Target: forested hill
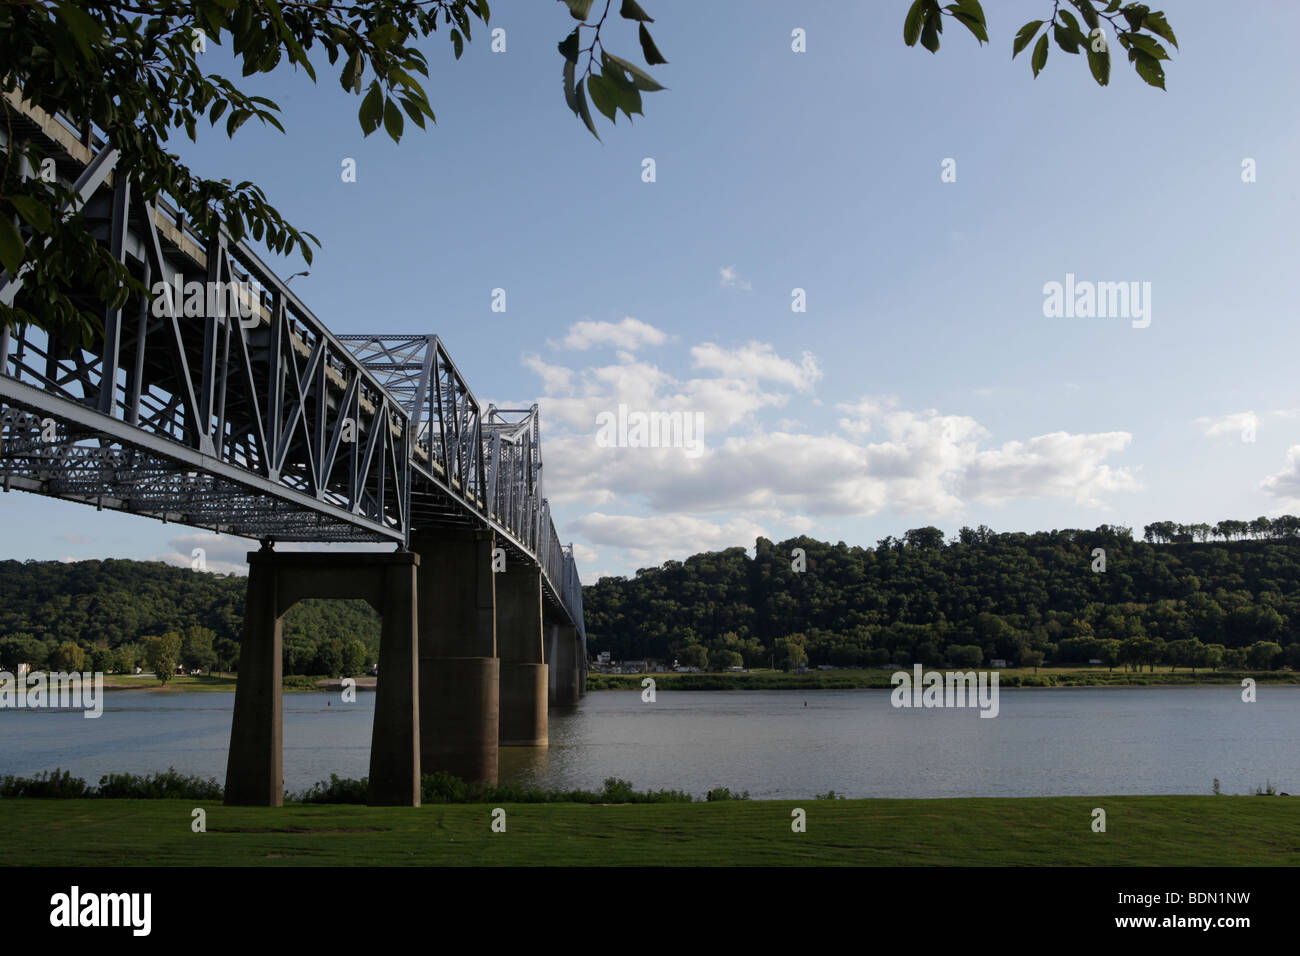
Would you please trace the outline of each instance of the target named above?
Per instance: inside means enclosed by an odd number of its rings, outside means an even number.
[[[1004,659],[1014,663],[1102,661],[1272,667],[1300,662],[1300,524],[1294,518],[1186,526],[1163,522],[1145,528],[1147,541],[1135,541],[1127,527],[1017,534],[965,528],[951,542],[935,527],[911,530],[901,539],[886,538],[873,549],[795,538],[778,544],[759,538],[754,559],[741,546],[641,570],[632,578],[606,577],[583,590],[590,653],[609,649],[615,659],[653,659],[712,666],[802,662],[854,666]],[[1224,530],[1225,541],[1205,540]]]
[[[86,653],[86,665],[94,670],[119,671],[118,659],[142,662],[145,639],[195,627],[211,630],[211,654],[203,665],[229,671],[237,665],[247,579],[180,568],[157,562],[119,560],[67,562],[0,561],[0,664],[11,671],[19,661],[40,669],[50,665],[53,652],[66,641],[78,644]],[[379,618],[364,601],[302,601],[286,614],[284,625],[284,664],[286,674],[327,674],[338,672],[344,644],[361,639],[372,662],[378,655]]]

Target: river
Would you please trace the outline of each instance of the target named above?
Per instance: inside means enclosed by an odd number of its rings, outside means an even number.
[[[1259,686],[1257,702],[1243,703],[1239,687],[1227,686],[1002,689],[998,717],[981,719],[976,709],[894,709],[887,691],[659,691],[655,702],[643,702],[639,691],[592,692],[573,710],[551,712],[549,749],[502,749],[501,778],[549,787],[598,789],[608,776],[629,780],[638,789],[673,788],[699,795],[716,786],[749,791],[752,798],[806,798],[832,790],[851,797],[937,797],[1209,793],[1216,777],[1225,793],[1246,793],[1268,782],[1300,794],[1300,686]],[[176,770],[224,780],[233,693],[108,691],[102,718],[85,720],[79,711],[0,710],[0,774],[22,775],[61,767],[95,785],[105,772]],[[284,766],[287,789],[297,792],[330,775],[366,776],[374,695],[362,692],[355,703],[343,703],[335,694],[297,693],[284,696]]]

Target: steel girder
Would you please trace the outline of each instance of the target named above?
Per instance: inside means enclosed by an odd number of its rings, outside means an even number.
[[[122,309],[103,309],[104,337],[89,349],[56,341],[36,329],[0,330],[0,477],[5,491],[15,488],[236,535],[300,541],[408,541],[412,528],[441,525],[488,527],[517,558],[541,565],[547,600],[574,623],[585,643],[580,584],[571,548],[561,548],[542,489],[538,410],[483,410],[437,335],[333,335],[244,242],[234,242],[224,226],[206,243],[165,200],[145,201],[127,177],[112,175],[117,152],[92,136],[88,152],[69,139],[59,119],[34,111],[26,115],[24,134],[45,136],[78,200],[64,215],[77,215],[149,289],[163,288],[159,295],[133,297]],[[188,282],[240,291],[196,303],[184,288]],[[0,295],[10,304],[21,291],[23,274],[0,277]],[[82,303],[95,308],[96,297],[88,291]]]

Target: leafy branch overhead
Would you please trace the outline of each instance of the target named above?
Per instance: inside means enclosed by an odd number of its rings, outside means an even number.
[[[564,60],[563,85],[566,104],[584,123],[593,136],[599,139],[588,103],[588,96],[599,112],[615,123],[620,109],[631,120],[633,113],[642,115],[641,93],[666,89],[641,67],[606,50],[601,35],[613,1],[606,0],[600,19],[593,23],[588,22],[595,0],[560,0],[567,5],[572,17],[580,22],[558,46]],[[621,0],[619,14],[622,19],[635,22],[644,61],[650,66],[668,63],[657,48],[646,24],[655,22],[635,0]],[[590,30],[590,43],[582,45],[582,30]],[[598,50],[600,71],[594,72]]]
[[[1110,75],[1110,52],[1106,25],[1125,50],[1139,77],[1151,86],[1165,89],[1165,76],[1161,61],[1171,59],[1160,40],[1165,40],[1176,49],[1178,45],[1175,35],[1164,14],[1140,3],[1123,4],[1121,0],[1054,0],[1051,17],[1047,20],[1033,20],[1023,25],[1013,39],[1013,59],[1038,37],[1031,55],[1031,68],[1036,78],[1047,62],[1051,40],[1064,52],[1072,55],[1085,54],[1092,76],[1099,85],[1108,86]],[[987,22],[978,0],[959,0],[941,8],[938,0],[915,0],[909,9],[904,22],[904,41],[909,46],[920,44],[933,53],[939,49],[944,15],[951,16],[970,30],[981,44],[988,41]],[[1066,6],[1066,2],[1077,11],[1083,23]]]

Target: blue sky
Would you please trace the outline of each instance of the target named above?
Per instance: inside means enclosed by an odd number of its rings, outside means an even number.
[[[599,144],[564,107],[556,44],[572,26],[561,3],[494,3],[492,26],[506,29],[506,53],[494,54],[482,32],[457,63],[441,35],[428,40],[437,126],[393,142],[359,133],[354,100],[321,67],[319,84],[284,69],[254,85],[281,105],[288,135],[248,125],[229,142],[219,130],[175,146],[204,175],[257,181],[286,216],[325,244],[295,290],[334,331],[438,332],[482,402],[541,405],[546,484],[562,539],[575,542],[585,581],[705,550],[800,534],[864,545],[924,524],[1019,530],[1242,518],[1300,509],[1300,405],[1295,376],[1299,78],[1290,39],[1300,30],[1300,6],[1282,2],[1169,4],[1181,49],[1167,66],[1168,93],[1147,87],[1118,56],[1108,89],[1095,86],[1082,60],[1054,48],[1040,77],[1009,51],[1017,27],[1051,12],[1048,0],[986,1],[992,44],[983,46],[950,21],[937,56],[901,42],[906,2],[645,2],[667,64],[652,71],[670,90],[648,95],[636,124],[598,122]],[[13,492],[5,500],[4,558],[183,557],[196,545],[233,567],[249,543]],[[1120,318],[1045,318],[1043,286],[1073,273],[1079,281],[1151,283],[1150,326]],[[595,416],[618,407],[700,415],[705,451],[599,446]],[[609,49],[640,62],[635,34],[611,14]],[[492,289],[506,289],[507,312],[491,312]],[[791,52],[792,29],[806,30],[807,52]],[[343,158],[356,159],[357,182],[341,181]],[[793,288],[806,290],[807,312],[791,312]],[[956,159],[957,182],[940,182],[944,159]],[[1257,182],[1242,183],[1242,159],[1255,160]],[[644,158],[655,159],[656,182],[641,181]],[[225,52],[209,47],[214,71],[223,69]],[[282,275],[305,267],[283,259]]]

